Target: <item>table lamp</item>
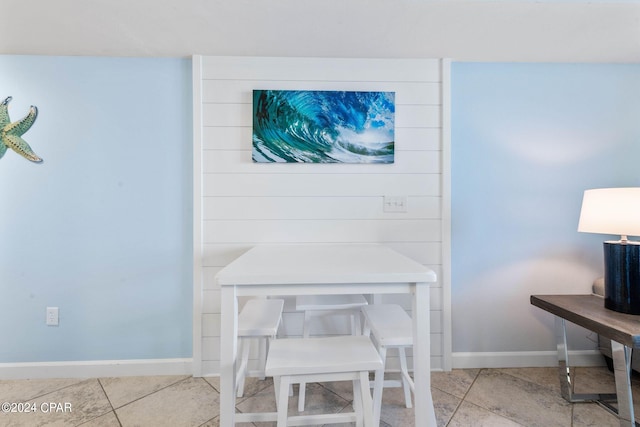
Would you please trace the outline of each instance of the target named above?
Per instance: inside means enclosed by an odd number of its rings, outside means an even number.
[[[578,232],[585,232],[616,235],[621,236],[619,241],[607,241],[603,243],[604,253],[605,307],[615,311],[630,314],[640,314],[640,242],[627,240],[627,236],[640,236],[640,188],[607,188],[586,190],[584,193],[578,228]]]

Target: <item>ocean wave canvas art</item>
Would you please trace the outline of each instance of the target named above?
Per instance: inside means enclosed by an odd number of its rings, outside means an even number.
[[[254,162],[350,163],[394,163],[394,136],[395,92],[264,90],[253,90],[253,148],[252,157]]]

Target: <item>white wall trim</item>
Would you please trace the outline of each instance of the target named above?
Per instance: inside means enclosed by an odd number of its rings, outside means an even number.
[[[54,378],[85,378],[158,375],[192,375],[192,358],[175,358],[173,359],[151,359],[117,360],[75,361],[51,362],[13,363],[0,363],[0,379],[31,379]]]
[[[446,372],[452,369],[452,344],[453,338],[451,300],[451,175],[451,59],[441,59],[441,99],[442,109],[441,122],[442,134],[441,138],[442,186],[442,204],[441,208],[442,228],[442,276],[440,280],[442,288],[442,304],[443,310],[442,314],[443,346],[443,368]]]
[[[202,284],[203,279],[202,268],[203,251],[202,246],[202,56],[194,55],[192,59],[193,111],[193,282],[193,368],[193,376],[201,376],[202,372]]]
[[[488,368],[542,367],[549,367],[558,366],[558,357],[556,351],[526,351],[522,352],[456,352],[452,354],[453,369]],[[603,366],[605,363],[602,354],[597,350],[569,351],[569,360],[570,366]]]

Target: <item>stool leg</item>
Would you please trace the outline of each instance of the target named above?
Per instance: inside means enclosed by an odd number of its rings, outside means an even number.
[[[360,314],[359,311],[357,312],[353,312],[351,315],[351,325],[352,335],[361,335],[362,333]]]
[[[404,391],[405,401],[406,408],[412,408],[412,403],[410,386],[408,380],[409,376],[408,372],[406,356],[405,347],[398,347],[399,357],[400,358],[401,370],[402,383]]]
[[[279,394],[280,392],[280,377],[278,376],[274,377],[273,378],[274,392],[276,404],[276,408],[278,407],[278,403],[280,398]],[[289,387],[291,388],[291,384]]]
[[[265,370],[267,351],[268,347],[268,343],[269,337],[264,337],[257,340],[259,341],[258,368],[260,373],[259,376],[260,380],[264,380],[265,378],[264,372]]]
[[[300,413],[304,411],[306,395],[306,383],[302,381],[299,385],[299,391],[298,410]],[[310,326],[312,315],[310,311],[305,311],[304,315],[303,334],[303,338],[309,338],[310,332]]]
[[[288,409],[288,392],[291,379],[290,376],[282,376],[279,380],[279,385],[278,392],[279,396],[277,400],[277,427],[287,427]]]
[[[378,350],[382,361],[383,365],[381,369],[376,371],[374,379],[373,408],[374,419],[375,425],[379,425],[380,420],[381,406],[382,395],[384,383],[384,374],[386,362],[386,355],[387,349],[383,346],[379,346]]]
[[[379,420],[380,414],[375,415],[375,411],[372,400],[369,390],[369,371],[362,371],[359,373],[360,379],[360,385],[362,404],[363,419],[364,427],[373,427],[379,425]]]
[[[237,378],[237,397],[242,397],[244,393],[244,386],[247,368],[249,352],[250,348],[250,342],[247,341],[247,338],[240,338],[239,342],[241,349],[239,352],[241,358],[240,365],[238,369]]]
[[[312,315],[309,310],[304,312],[303,334],[303,338],[308,338],[310,333],[310,326]]]
[[[362,389],[361,384],[359,379],[355,379],[352,381],[353,385],[353,400],[352,404],[354,411],[356,414],[356,427],[363,427],[364,418],[362,417],[364,416],[362,404]],[[368,389],[366,393],[369,393]]]
[[[298,404],[298,409],[299,413],[304,411],[306,394],[306,383],[302,382],[299,385],[299,394],[298,399],[299,397]]]
[[[367,321],[365,320],[363,328],[363,333],[361,333],[365,336],[370,336],[371,332],[370,327]]]

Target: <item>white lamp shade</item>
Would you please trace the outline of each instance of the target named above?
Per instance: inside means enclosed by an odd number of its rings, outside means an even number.
[[[635,187],[627,188],[610,188],[586,190],[584,193],[578,228],[579,232],[585,232],[627,236],[640,236],[640,188]]]

